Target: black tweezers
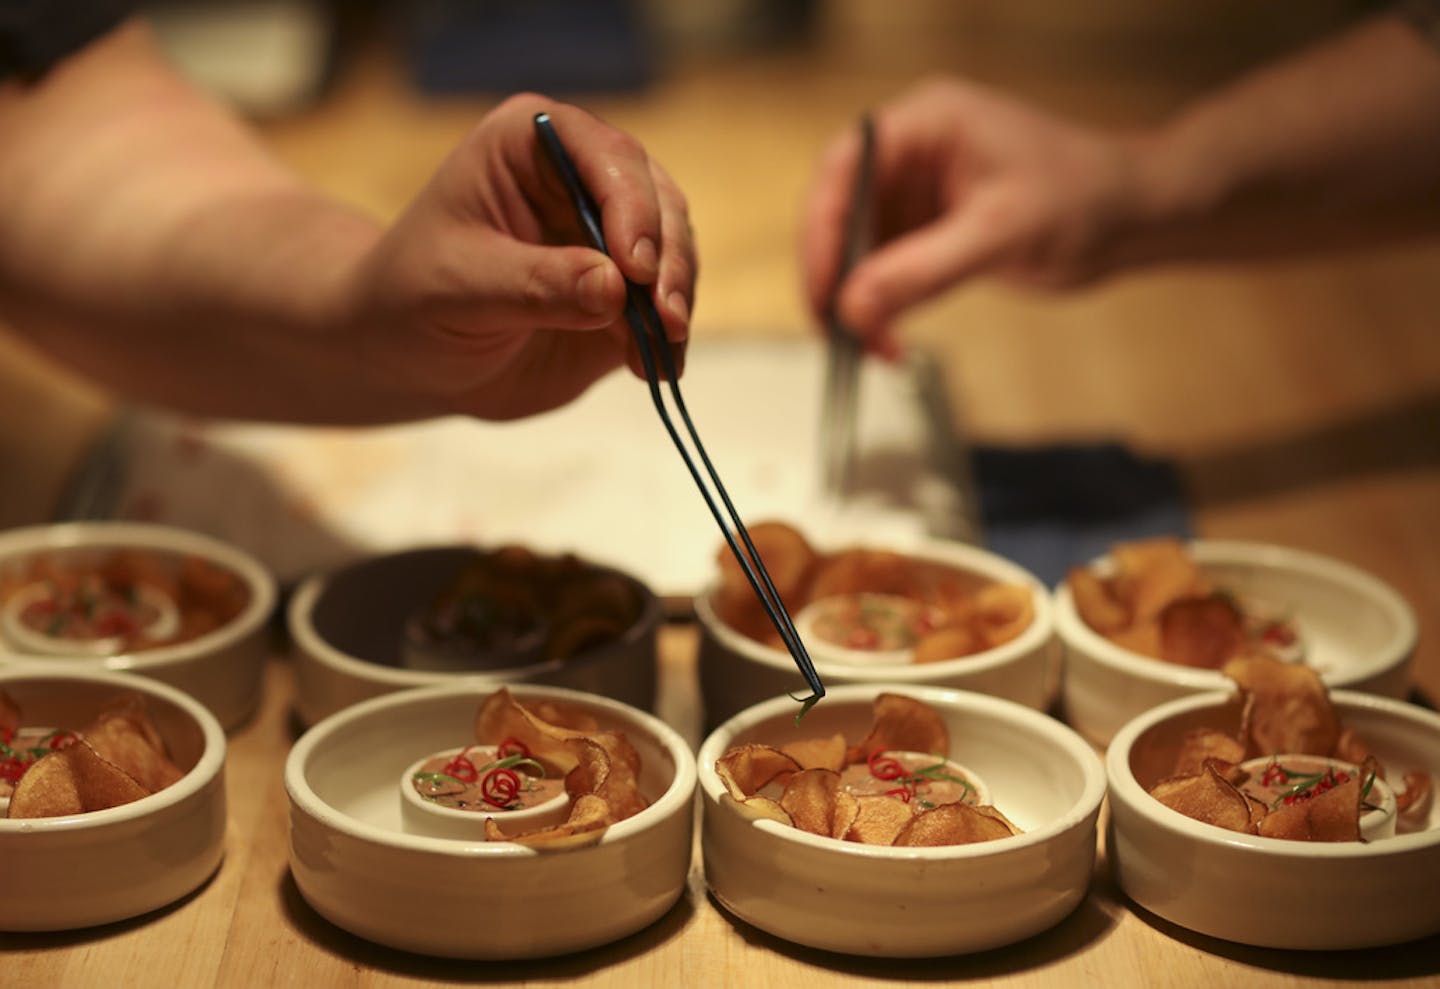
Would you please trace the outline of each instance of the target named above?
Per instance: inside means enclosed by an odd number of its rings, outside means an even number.
[[[627,279],[626,318],[637,346],[654,405],[664,425],[709,508],[730,549],[810,689],[811,695],[802,699],[800,717],[825,695],[825,688],[766,569],[709,458],[688,413],[679,388],[675,363],[659,316],[647,292]],[[537,136],[564,183],[590,246],[608,255],[600,219],[600,211],[583,184],[547,113],[538,113],[533,120]],[[697,454],[726,511],[721,512],[664,404],[660,384],[662,371],[672,399]],[[736,534],[744,545],[744,552],[736,539]]]

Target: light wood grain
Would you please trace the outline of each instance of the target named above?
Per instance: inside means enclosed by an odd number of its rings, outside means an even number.
[[[966,287],[913,316],[907,338],[941,355],[959,426],[974,441],[1008,443],[1108,439],[1181,464],[1200,535],[1268,540],[1335,555],[1390,581],[1416,608],[1422,627],[1415,682],[1432,699],[1440,693],[1440,250],[1434,243],[1263,267],[1153,272],[1064,299],[1019,296],[991,286]],[[226,861],[209,884],[170,910],[98,930],[49,935],[0,935],[0,984],[20,986],[403,986],[474,981],[500,984],[575,983],[596,987],[888,985],[900,980],[1006,986],[1054,985],[1260,987],[1356,984],[1381,976],[1391,986],[1435,985],[1440,975],[1440,937],[1383,951],[1305,954],[1245,948],[1191,934],[1132,908],[1101,869],[1084,904],[1056,929],[1021,944],[973,957],[909,963],[838,957],[789,946],[730,918],[708,898],[698,868],[682,901],[657,925],[620,943],[572,957],[525,964],[456,964],[414,957],[373,946],[330,926],[303,903],[287,873],[287,808],[279,769],[294,738],[291,664],[278,654],[267,671],[264,707],[254,721],[232,736],[228,768],[230,828]],[[1176,41],[1176,24],[1153,16],[1136,27],[1041,16],[1058,5],[1031,0],[1002,15],[983,5],[838,3],[825,7],[817,43],[790,51],[681,58],[643,95],[585,100],[598,113],[638,135],[690,196],[703,264],[696,335],[809,333],[795,265],[795,224],[812,163],[829,135],[924,71],[961,68],[1095,120],[1147,119],[1238,64],[1235,46],[1211,45],[1209,59]],[[361,209],[393,217],[490,100],[429,102],[411,91],[392,51],[372,41],[362,46],[325,101],[311,112],[264,126],[276,149],[297,170]],[[678,625],[664,632],[661,712],[695,736],[694,629]],[[1248,59],[1323,25],[1271,23],[1240,48]],[[37,492],[63,474],[63,457],[30,450]],[[71,454],[93,403],[72,397],[64,402]],[[1213,15],[1243,25],[1245,11],[1223,3]],[[5,522],[40,503],[34,492]],[[1210,34],[1225,39],[1225,22],[1208,21]],[[1164,44],[1187,58],[1165,60]]]

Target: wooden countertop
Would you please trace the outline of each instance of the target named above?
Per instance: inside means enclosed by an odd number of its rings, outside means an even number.
[[[1274,541],[1332,555],[1375,573],[1410,600],[1421,620],[1415,684],[1430,699],[1440,695],[1440,246],[1432,243],[1280,265],[1148,273],[1072,297],[1028,298],[990,286],[967,287],[915,315],[906,333],[944,360],[959,429],[975,441],[1017,444],[1106,439],[1180,464],[1199,535]],[[680,903],[656,925],[615,945],[569,957],[523,964],[452,963],[410,956],[371,945],[331,926],[303,903],[287,871],[287,809],[279,769],[294,738],[292,667],[279,654],[268,668],[263,709],[229,740],[230,831],[225,862],[210,883],[169,910],[96,930],[43,935],[0,935],[0,984],[24,986],[389,986],[466,982],[624,986],[878,985],[899,980],[971,982],[982,985],[1186,985],[1271,987],[1384,980],[1391,986],[1435,985],[1440,975],[1440,937],[1385,950],[1301,954],[1253,949],[1194,935],[1137,910],[1115,889],[1102,865],[1087,900],[1061,925],[1026,942],[976,956],[914,963],[848,958],[793,947],[735,921],[708,899],[698,866]],[[687,58],[641,96],[585,101],[602,115],[640,136],[690,195],[704,268],[695,333],[807,333],[794,262],[795,222],[812,163],[826,137],[927,69],[962,68],[1053,104],[1108,120],[1143,119],[1226,68],[1221,58],[1157,79],[1155,58],[1122,58],[1090,33],[1070,47],[1027,48],[974,14],[966,21],[943,4],[921,4],[884,20],[857,4],[836,3],[814,45],[760,55]],[[264,126],[279,153],[303,173],[360,207],[393,216],[486,102],[425,102],[410,91],[390,53],[370,45],[343,69],[333,93],[313,111]],[[662,712],[681,720],[694,717],[694,629],[675,625],[662,635]],[[59,399],[65,444],[12,443],[7,449],[36,458],[31,489],[64,475],[55,458],[78,447],[94,400],[75,398],[67,385]],[[29,491],[7,523],[41,502]]]

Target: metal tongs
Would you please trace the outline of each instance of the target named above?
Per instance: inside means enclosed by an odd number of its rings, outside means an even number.
[[[826,491],[841,496],[847,486],[855,449],[859,370],[863,352],[863,343],[854,331],[840,321],[837,310],[839,290],[848,274],[871,247],[873,240],[873,213],[871,199],[874,166],[875,130],[872,118],[867,114],[860,120],[862,145],[853,181],[840,263],[827,304],[826,320],[828,341],[826,375],[821,409],[820,436],[822,483]]]
[[[625,315],[635,341],[654,404],[662,422],[680,454],[734,556],[812,692],[804,699],[797,720],[825,695],[825,689],[788,612],[706,452],[686,408],[678,385],[676,365],[660,319],[647,291],[628,281]],[[598,209],[546,113],[539,113],[533,118],[537,136],[568,191],[586,237],[592,247],[608,254]],[[724,509],[722,513],[668,411],[659,385],[663,380],[698,457]]]

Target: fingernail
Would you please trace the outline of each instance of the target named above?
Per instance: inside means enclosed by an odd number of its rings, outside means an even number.
[[[655,243],[649,237],[642,237],[637,241],[632,249],[632,259],[647,272],[654,271],[658,264],[658,255]]]
[[[666,297],[666,304],[673,314],[682,320],[688,320],[689,316],[689,310],[685,297],[677,290]]]
[[[596,265],[582,273],[576,284],[576,291],[579,304],[587,313],[602,314],[607,308],[606,288],[607,276],[607,265]]]

